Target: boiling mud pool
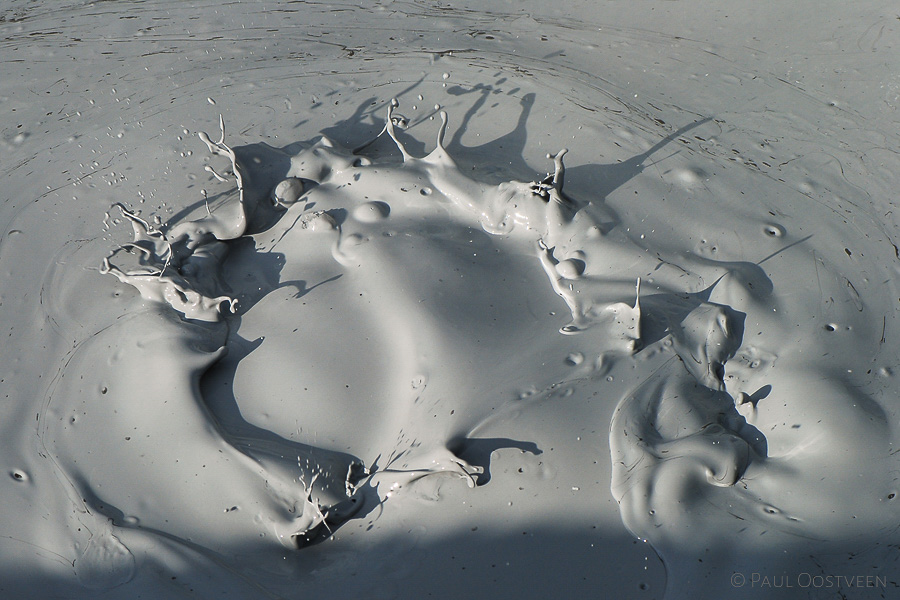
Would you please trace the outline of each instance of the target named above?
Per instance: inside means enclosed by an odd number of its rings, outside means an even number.
[[[475,2],[276,3],[166,2],[10,2],[2,11],[0,262],[0,325],[4,338],[0,423],[6,483],[0,489],[0,596],[19,598],[419,598],[423,597],[814,598],[889,596],[897,581],[897,284],[897,15],[884,3],[722,3]],[[199,140],[188,130],[215,131],[220,111],[229,123],[229,138]],[[436,144],[442,106],[451,115],[444,144]],[[391,109],[391,128],[371,143]]]
[[[405,119],[391,102],[381,135],[353,150],[324,138],[279,149],[263,144],[231,148],[224,138],[200,137],[222,164],[208,169],[221,181],[234,180],[236,189],[218,195],[203,217],[156,227],[124,205],[113,208],[134,226],[134,240],[111,254],[100,269],[140,293],[125,314],[75,352],[41,417],[41,438],[83,515],[103,515],[74,565],[84,585],[109,589],[132,578],[135,560],[122,540],[128,531],[151,532],[161,539],[248,569],[277,548],[304,551],[413,497],[431,502],[429,519],[440,522],[443,496],[463,497],[491,487],[491,462],[505,446],[538,457],[545,449],[523,436],[488,443],[488,432],[501,426],[513,431],[522,415],[568,410],[595,421],[598,460],[627,529],[656,548],[668,567],[670,595],[696,588],[697,556],[729,573],[747,557],[778,561],[783,555],[879,544],[896,530],[898,507],[893,446],[892,358],[884,338],[895,286],[875,262],[853,276],[839,263],[852,253],[815,245],[817,222],[723,199],[706,218],[732,223],[735,240],[719,253],[716,240],[692,239],[697,219],[658,202],[657,230],[628,223],[600,198],[567,194],[563,150],[547,157],[553,172],[532,182],[477,183],[443,148],[448,116],[442,113],[434,150],[419,158],[403,142]],[[579,409],[563,404],[574,393]]]

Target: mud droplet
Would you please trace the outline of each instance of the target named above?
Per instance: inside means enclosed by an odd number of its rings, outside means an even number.
[[[580,277],[584,271],[585,265],[583,261],[572,259],[567,259],[559,262],[556,266],[557,273],[562,277],[568,279],[576,279]]]
[[[317,232],[326,231],[332,231],[337,228],[337,224],[331,216],[323,211],[318,211],[314,213],[306,215],[301,219],[301,229]]]
[[[304,191],[304,184],[299,178],[293,177],[289,177],[278,183],[274,189],[273,194],[273,200],[275,204],[287,207],[295,203],[302,195]]]
[[[706,174],[702,169],[696,168],[684,168],[676,170],[675,175],[678,182],[685,186],[693,186],[699,184],[706,178]]]
[[[579,352],[574,352],[569,354],[565,360],[566,364],[568,364],[572,366],[576,366],[582,364],[584,360],[584,355]]]
[[[353,211],[353,217],[357,220],[364,223],[373,223],[386,219],[390,212],[390,208],[387,203],[379,201],[370,201],[357,206]]]

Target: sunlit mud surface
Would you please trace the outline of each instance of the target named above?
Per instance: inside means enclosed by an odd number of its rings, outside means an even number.
[[[450,8],[394,1],[370,8],[289,3],[275,7],[161,2],[74,4],[50,11],[11,1],[3,14],[4,196],[0,245],[4,376],[0,590],[15,598],[579,597],[704,598],[889,597],[898,584],[897,346],[898,256],[893,208],[898,184],[897,78],[886,69],[900,23],[866,4],[842,27],[819,24],[794,42],[820,58],[804,63],[786,48],[792,32],[736,8],[744,45],[712,26],[727,17],[690,4],[691,23],[647,10],[639,29],[630,13],[583,5]],[[861,61],[883,75],[846,91],[834,74]]]

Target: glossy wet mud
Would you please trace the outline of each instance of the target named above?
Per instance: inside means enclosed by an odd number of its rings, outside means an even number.
[[[0,592],[18,597],[386,597],[554,596],[564,587],[585,598],[600,589],[617,598],[791,597],[795,590],[754,588],[750,575],[889,575],[896,534],[896,259],[894,202],[897,86],[885,64],[896,38],[895,15],[866,2],[841,15],[801,7],[679,6],[519,5],[439,8],[396,2],[374,6],[279,5],[130,3],[61,6],[51,13],[13,1],[0,20],[7,44],[0,93],[5,198],[0,207],[0,321],[9,344],[3,354],[4,523],[0,535]],[[809,587],[809,597],[828,597],[829,590]]]

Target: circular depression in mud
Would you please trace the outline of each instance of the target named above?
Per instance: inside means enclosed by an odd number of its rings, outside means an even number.
[[[139,394],[150,401],[179,389],[183,398],[165,408],[166,421],[140,423],[156,439],[171,419],[183,425],[177,436],[194,439],[189,470],[217,465],[207,478],[168,490],[185,523],[173,527],[165,504],[149,511],[110,490],[103,498],[124,516],[120,523],[160,531],[209,548],[224,538],[244,549],[268,536],[282,546],[302,548],[332,536],[348,520],[366,518],[398,494],[436,499],[449,480],[469,488],[490,482],[491,460],[485,454],[480,433],[575,389],[605,392],[610,373],[631,370],[629,392],[587,412],[609,431],[611,489],[627,527],[669,557],[692,547],[686,531],[706,527],[771,530],[783,537],[838,543],[889,528],[895,508],[885,504],[892,482],[876,470],[848,494],[844,479],[885,458],[890,441],[886,410],[808,355],[822,329],[813,321],[795,324],[811,331],[785,336],[785,319],[796,318],[798,305],[779,292],[778,271],[762,265],[806,242],[769,234],[788,230],[762,220],[748,232],[774,249],[754,262],[700,240],[700,250],[663,252],[598,197],[580,199],[565,192],[565,149],[549,155],[554,171],[533,181],[480,182],[465,174],[445,149],[447,115],[441,112],[434,149],[421,157],[409,149],[399,128],[409,123],[390,102],[382,132],[352,151],[327,138],[282,149],[260,144],[235,148],[201,135],[211,152],[227,158],[236,193],[202,217],[159,229],[122,207],[136,234],[126,248],[139,255],[138,267],[122,268],[114,251],[102,269],[139,290],[155,320],[163,319],[181,356],[164,345],[166,375]],[[246,481],[219,512],[195,501],[218,481]],[[851,287],[822,260],[817,280],[853,307]],[[110,487],[96,471],[84,478],[73,458],[84,444],[71,444],[69,474],[89,489]],[[122,384],[146,362],[163,360],[142,346],[122,362]],[[148,485],[157,486],[173,476],[172,467],[141,472]],[[535,456],[543,451],[532,439],[506,440],[489,449],[532,447]],[[792,419],[788,432],[764,427],[768,419]],[[697,543],[707,548],[721,538],[710,532]],[[169,306],[189,321],[163,317]],[[223,167],[207,167],[222,181]]]

